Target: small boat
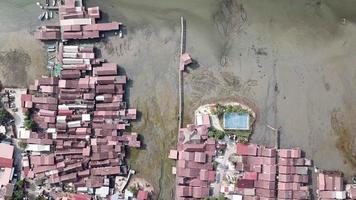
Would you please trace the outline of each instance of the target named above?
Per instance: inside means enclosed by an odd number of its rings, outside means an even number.
[[[48,12],[47,10],[45,13],[45,19],[48,20],[49,19]]]
[[[49,13],[49,17],[50,19],[53,18],[53,11],[50,11]]]
[[[119,30],[119,37],[122,38],[123,38],[123,34],[122,30]]]
[[[55,7],[57,2],[57,0],[53,0],[52,6]]]
[[[43,12],[39,17],[38,15],[38,20],[42,21],[44,17],[46,12]]]
[[[49,6],[49,0],[46,0],[46,6]]]

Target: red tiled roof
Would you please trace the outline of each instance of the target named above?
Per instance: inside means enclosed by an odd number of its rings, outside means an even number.
[[[254,188],[254,182],[253,180],[241,179],[237,182],[237,187],[240,188]]]
[[[193,187],[193,195],[192,193],[193,198],[201,198],[208,197],[209,195],[209,188],[207,187]]]
[[[258,147],[256,144],[247,144],[237,143],[236,147],[237,151],[236,153],[239,155],[250,155],[255,156],[257,155],[257,151]]]
[[[149,192],[140,190],[139,192],[138,190],[137,199],[138,200],[147,200],[148,198],[148,193]]]
[[[91,170],[91,174],[94,175],[102,175],[100,176],[111,175],[120,174],[121,172],[120,167],[100,167],[98,168],[92,168]]]
[[[0,157],[0,168],[12,168],[13,164],[13,159],[11,159]]]

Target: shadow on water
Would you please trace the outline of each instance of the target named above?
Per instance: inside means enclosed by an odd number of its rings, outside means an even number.
[[[200,66],[199,62],[197,60],[193,59],[192,58],[192,63],[188,65],[186,69],[187,73],[189,73],[194,70],[198,69]]]
[[[96,56],[96,58],[102,58],[102,50],[99,48],[94,48],[94,52]]]

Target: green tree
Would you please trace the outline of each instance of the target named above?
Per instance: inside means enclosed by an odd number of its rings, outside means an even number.
[[[32,111],[27,111],[26,113],[25,111],[25,116],[24,125],[26,129],[32,130],[36,128],[36,123],[32,120],[31,115]]]
[[[225,135],[225,132],[223,131],[218,130],[213,128],[211,128],[210,130],[209,128],[208,135],[208,136],[219,140],[223,139]]]
[[[226,198],[225,197],[221,195],[222,196],[216,197],[207,197],[202,200],[226,200]]]
[[[14,193],[12,199],[13,200],[23,200],[23,199],[26,195],[25,189],[26,183],[27,182],[23,179],[18,181],[17,180],[15,187]]]
[[[12,117],[10,113],[3,107],[0,107],[0,123],[2,124],[6,124],[11,118],[12,120]]]

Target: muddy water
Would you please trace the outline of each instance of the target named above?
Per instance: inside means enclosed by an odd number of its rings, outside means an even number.
[[[269,145],[274,145],[274,138],[266,124],[281,128],[281,147],[301,147],[314,161],[316,165],[326,169],[342,169],[348,178],[356,171],[353,165],[355,149],[355,127],[350,120],[355,113],[353,105],[356,99],[352,91],[356,86],[354,80],[356,73],[353,64],[356,60],[352,53],[356,48],[354,44],[356,29],[352,21],[354,16],[351,1],[269,1],[235,1],[231,0],[211,1],[176,1],[156,0],[140,1],[125,0],[121,1],[105,1],[103,8],[109,15],[111,20],[120,20],[127,25],[128,34],[125,39],[111,38],[103,45],[109,48],[102,54],[125,67],[127,73],[133,80],[130,95],[131,104],[142,110],[142,119],[132,128],[143,134],[147,149],[135,154],[132,166],[138,170],[140,175],[150,180],[156,187],[158,199],[170,199],[174,181],[171,172],[172,163],[166,160],[168,150],[175,145],[176,118],[177,110],[177,55],[179,51],[179,16],[184,16],[187,20],[187,50],[197,62],[184,74],[185,94],[185,123],[191,122],[193,109],[203,103],[211,102],[217,99],[248,98],[256,107],[259,114],[253,141]],[[349,117],[341,119],[342,129],[332,124],[332,114],[335,109]],[[345,26],[340,23],[342,17],[346,17],[348,21]],[[90,4],[101,3],[101,1],[90,1]]]
[[[33,38],[32,34],[36,26],[41,24],[37,21],[37,17],[40,13],[40,9],[35,5],[35,1],[18,0],[12,1],[8,0],[4,0],[0,2],[0,70],[0,78],[2,83],[6,86],[18,86],[23,87],[32,82],[34,78],[38,77],[42,74],[46,74],[48,72],[45,68],[45,53],[41,43]]]
[[[90,0],[87,5],[99,5],[103,11],[104,21],[109,20],[121,21],[126,25],[127,33],[124,39],[112,37],[98,44],[102,49],[101,53],[103,57],[122,66],[123,70],[132,80],[129,85],[127,97],[131,106],[136,107],[141,111],[140,119],[133,125],[132,130],[142,134],[145,147],[140,151],[131,151],[130,165],[138,171],[137,175],[145,178],[155,186],[157,199],[171,199],[171,194],[174,187],[174,178],[171,174],[172,162],[167,159],[168,150],[175,147],[176,140],[177,118],[177,73],[179,46],[179,16],[184,16],[187,20],[187,50],[197,62],[184,74],[185,108],[185,123],[191,122],[193,109],[203,103],[211,102],[217,99],[248,98],[252,104],[256,106],[259,116],[252,140],[267,145],[274,145],[273,136],[266,124],[281,128],[281,147],[300,146],[320,168],[342,170],[348,178],[355,172],[354,162],[355,156],[355,133],[356,97],[354,92],[356,88],[356,58],[354,54],[356,49],[355,2],[350,0],[329,1],[311,0],[247,0],[243,1],[231,0],[110,0],[101,1]],[[34,5],[23,0],[9,1],[1,1],[0,22],[2,26],[0,32],[5,41],[9,33],[32,30],[38,11]],[[14,47],[9,49],[20,49],[22,42],[13,42]],[[344,16],[348,20],[345,25],[339,23]],[[18,24],[8,25],[8,22],[18,20]]]

